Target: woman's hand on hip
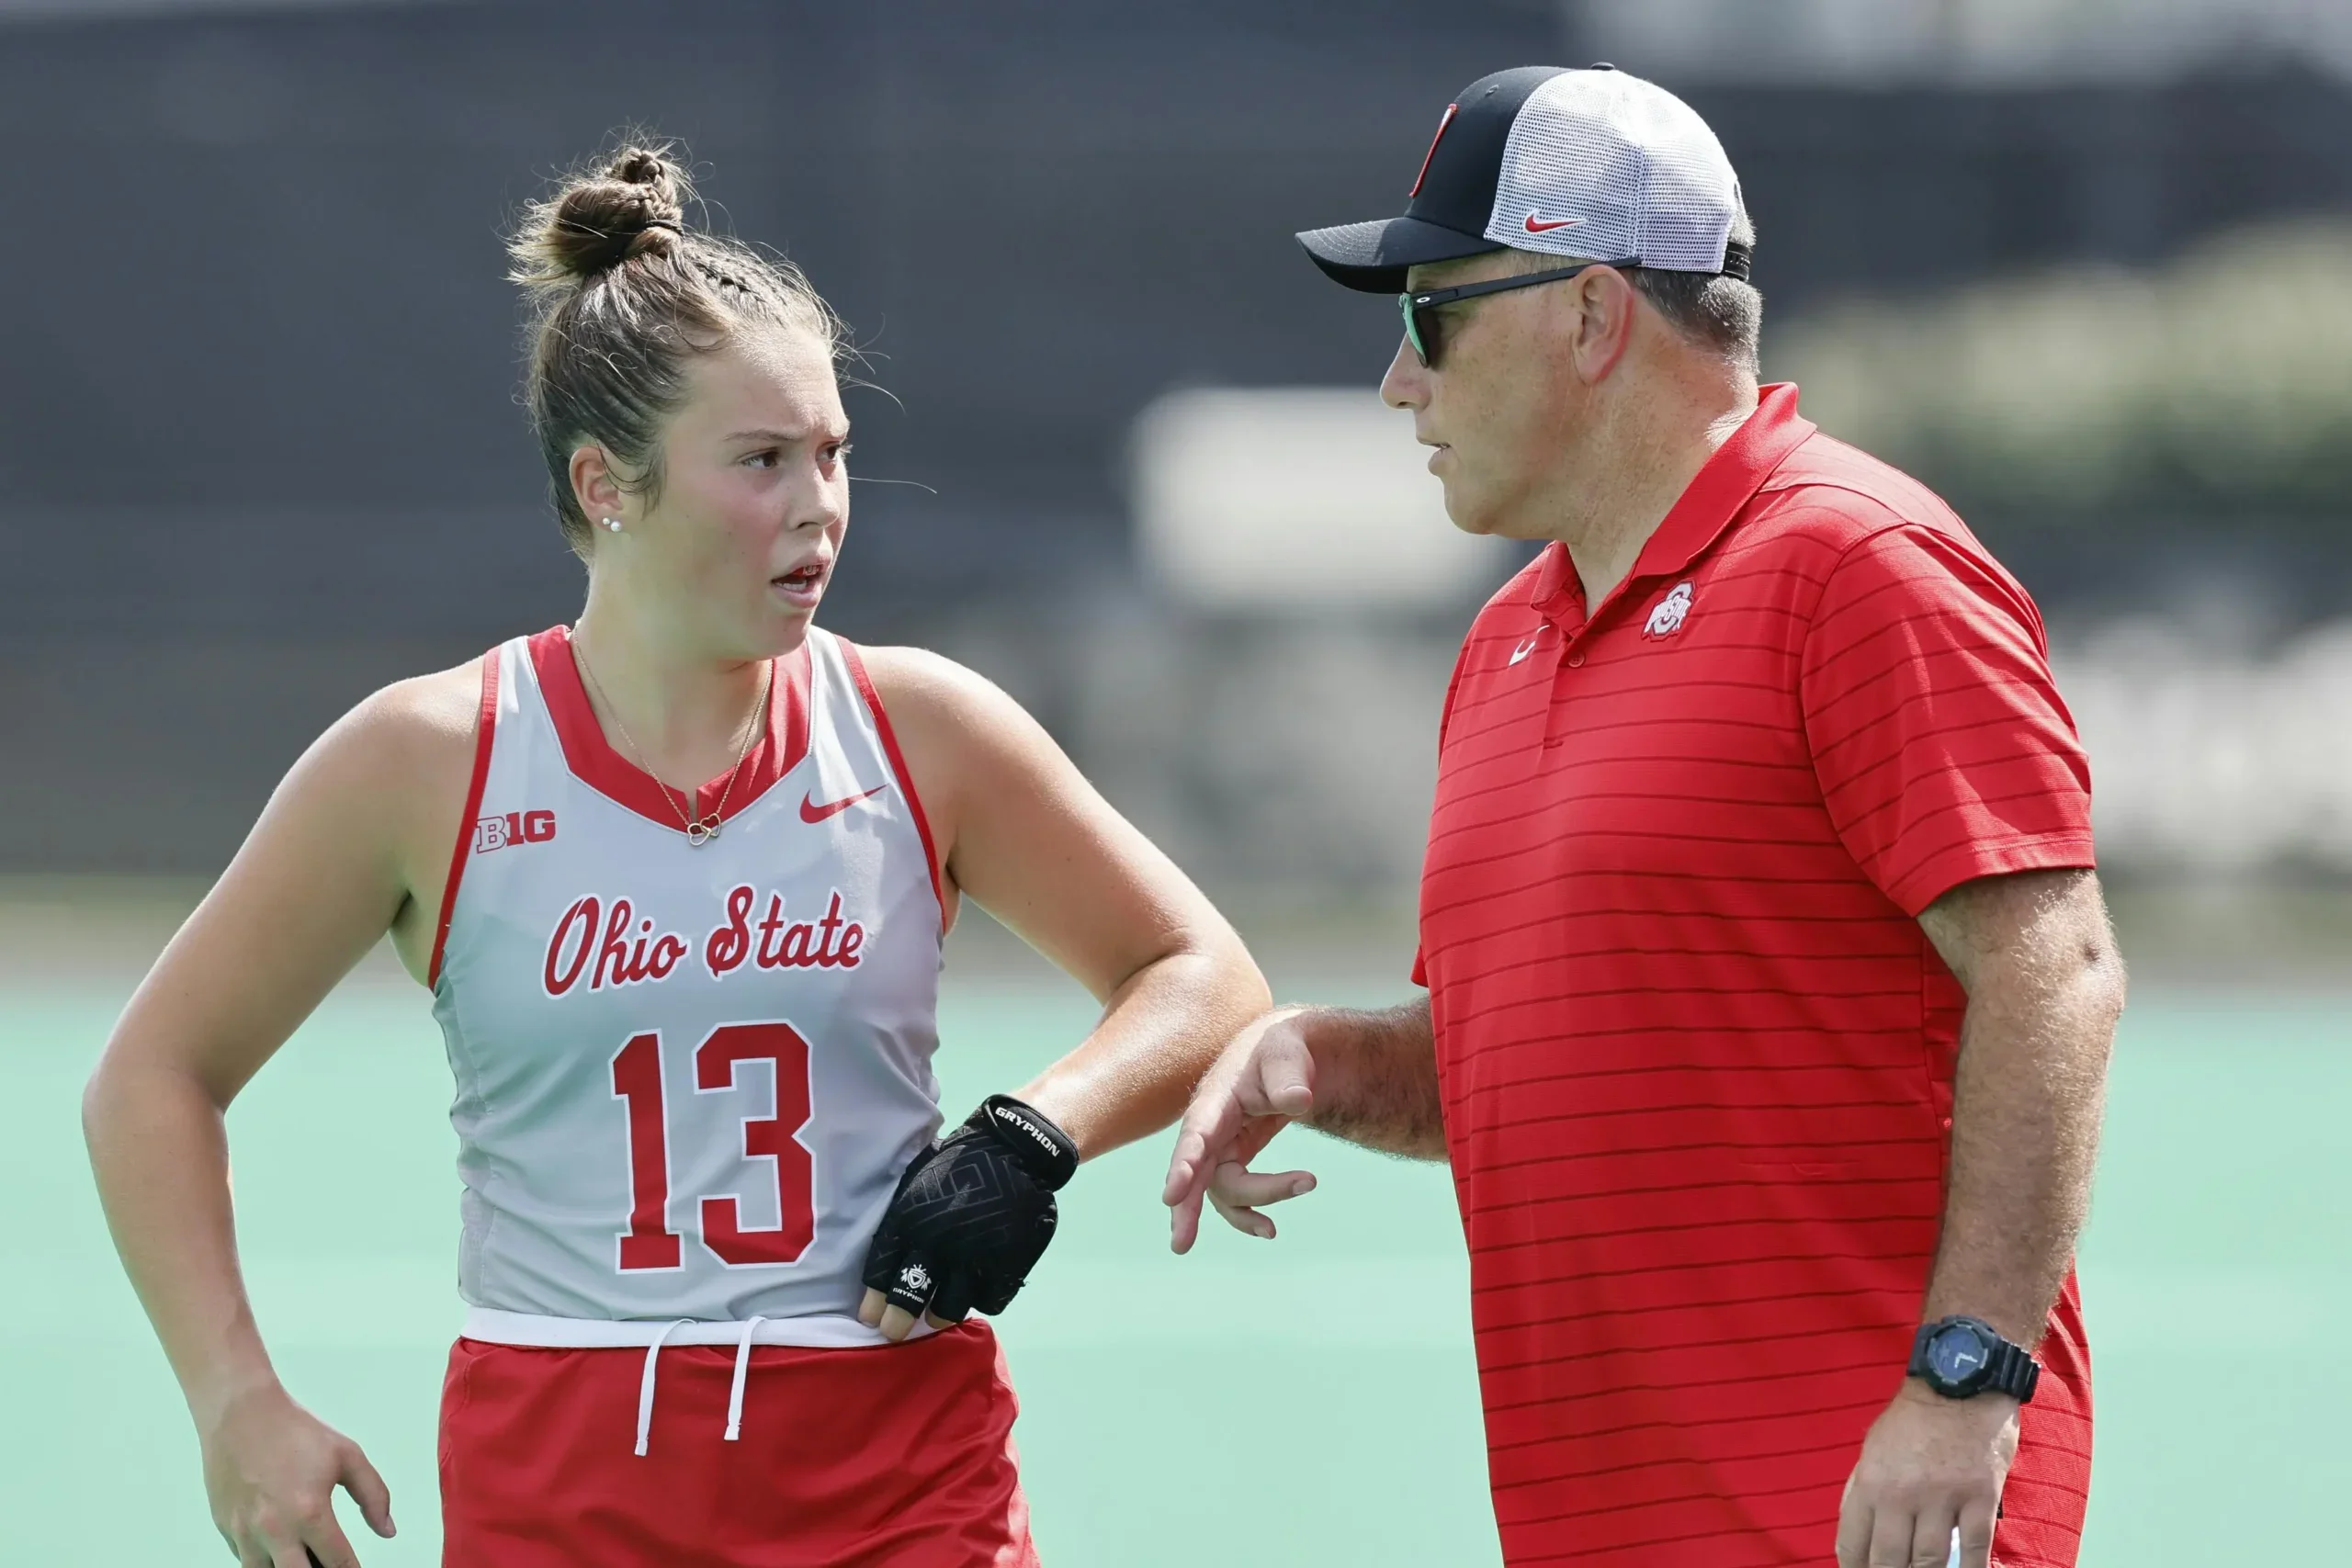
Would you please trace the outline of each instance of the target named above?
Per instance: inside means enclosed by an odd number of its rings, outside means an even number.
[[[338,1485],[349,1492],[371,1529],[388,1540],[395,1533],[388,1486],[357,1445],[305,1410],[280,1386],[274,1384],[232,1398],[200,1432],[206,1485],[214,1522],[244,1568],[356,1568],[360,1561],[336,1519],[332,1499]]]

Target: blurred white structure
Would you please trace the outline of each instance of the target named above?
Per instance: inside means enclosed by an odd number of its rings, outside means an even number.
[[[1159,595],[1136,613],[1108,615],[1086,638],[1073,714],[1074,742],[1090,772],[1136,820],[1183,862],[1222,884],[1355,891],[1407,886],[1419,868],[1434,773],[1437,716],[1459,638],[1477,604],[1510,574],[1517,557],[1503,542],[1469,536],[1452,525],[1408,416],[1385,407],[1370,388],[1195,389],[1167,394],[1139,415],[1131,440],[1131,507],[1139,555]]]
[[[1902,80],[2018,84],[2162,78],[2199,62],[2238,55],[2293,55],[2352,75],[2352,0],[1560,0],[1577,38],[1627,69],[1670,78],[1883,84]]]
[[[2074,711],[2093,765],[2095,821],[2103,863],[2120,869],[2159,873],[2239,874],[2290,866],[2352,874],[2352,621],[2314,628],[2267,659],[2217,657],[2189,629],[2157,619],[2119,621],[2058,649],[2054,659],[2062,692]]]
[[[1197,611],[1283,614],[1306,609],[1391,611],[1450,607],[1496,581],[1505,553],[1496,542],[1464,536],[1446,518],[1440,483],[1426,471],[1429,450],[1415,443],[1410,416],[1385,407],[1370,389],[1196,389],[1166,394],[1139,415],[1132,440],[1132,509],[1142,559],[1177,604]]]

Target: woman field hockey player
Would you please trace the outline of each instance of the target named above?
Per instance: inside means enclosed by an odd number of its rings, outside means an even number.
[[[275,1374],[246,1302],[234,1249],[223,1111],[245,1083],[381,935],[430,991],[457,1083],[466,1325],[447,1363],[439,1450],[447,1562],[469,1568],[958,1568],[1035,1562],[1009,1437],[1016,1407],[993,1334],[967,1313],[1002,1311],[1052,1233],[1055,1190],[1083,1159],[1167,1125],[1220,1046],[1270,999],[1238,938],[1183,875],[1108,807],[1014,702],[947,660],[910,649],[859,649],[811,625],[842,544],[849,498],[839,322],[797,269],[685,224],[685,179],[665,152],[633,147],[537,207],[512,250],[537,311],[528,397],[564,532],[588,570],[577,623],[511,640],[474,663],[386,687],[334,726],[291,770],[228,871],[160,958],[120,1021],[86,1094],[87,1135],[116,1242],[190,1404],[214,1518],[245,1568],[356,1563],[331,1505],[340,1484],[379,1535],[393,1530],[386,1486],[356,1444],[298,1404]],[[943,934],[966,895],[981,902],[1103,1000],[1096,1030],[1016,1094],[993,1096],[943,1141],[932,1058]]]

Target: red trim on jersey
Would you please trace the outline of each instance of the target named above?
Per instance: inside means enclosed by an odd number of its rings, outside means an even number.
[[[475,754],[469,788],[446,883],[428,971],[428,989],[437,987],[459,886],[485,789],[492,757],[497,708],[501,649],[494,648],[482,657]]]
[[[558,625],[528,639],[532,662],[567,763],[573,775],[611,800],[659,824],[680,830],[680,813],[686,810],[698,818],[726,802],[719,813],[722,822],[738,815],[800,763],[809,750],[811,665],[807,643],[779,660],[771,687],[766,731],[743,757],[741,775],[730,793],[726,772],[700,786],[691,805],[684,793],[653,777],[613,745],[595,716],[571,651],[569,627]]]
[[[931,868],[932,886],[940,907],[943,933],[948,926],[947,904],[944,896],[942,869],[928,819],[889,718],[856,647],[843,638],[839,644],[853,680],[873,715],[880,740],[897,775]]]

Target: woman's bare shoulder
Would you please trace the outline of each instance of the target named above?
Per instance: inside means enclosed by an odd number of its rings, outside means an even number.
[[[984,676],[949,658],[928,649],[908,646],[860,647],[858,650],[881,702],[896,726],[902,728],[910,721],[925,728],[967,729],[1024,715],[1011,695]]]
[[[391,682],[363,700],[328,732],[327,740],[335,742],[366,770],[401,776],[470,771],[481,704],[481,663],[476,660],[453,668]]]
[[[481,693],[480,660],[457,667],[390,683],[361,700],[317,739],[280,787],[276,805],[295,809],[302,818],[344,822],[368,840],[404,846],[424,836],[447,840],[462,810],[474,757]]]

